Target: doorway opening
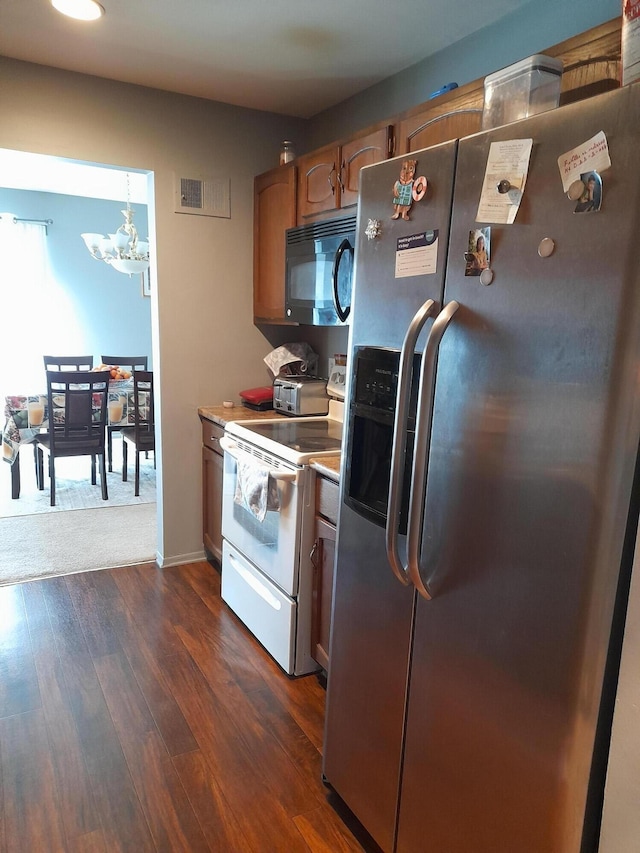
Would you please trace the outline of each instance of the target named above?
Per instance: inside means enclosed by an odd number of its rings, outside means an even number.
[[[152,172],[0,149],[0,211],[10,211],[16,219],[48,222],[46,239],[47,271],[37,298],[27,290],[21,303],[12,300],[11,325],[17,331],[2,358],[0,402],[4,409],[6,394],[38,394],[46,391],[42,355],[92,354],[97,367],[104,352],[147,354],[151,370],[157,353],[157,316],[152,308],[155,299],[146,277],[124,275],[90,255],[79,234],[86,232],[114,233],[123,221],[121,212],[129,200],[135,211],[135,223],[141,238],[155,245]],[[42,517],[55,513],[57,527],[69,522],[73,547],[80,553],[90,545],[83,534],[82,512],[108,509],[121,517],[114,526],[126,525],[126,507],[141,504],[153,504],[154,516],[153,550],[148,556],[155,561],[158,546],[154,523],[161,508],[156,503],[156,480],[162,461],[142,458],[140,497],[134,496],[133,465],[129,466],[128,482],[121,482],[121,437],[114,433],[113,473],[108,474],[109,501],[101,501],[99,486],[91,486],[87,458],[60,460],[56,466],[56,508],[49,507],[48,485],[42,493],[36,490],[33,447],[25,446],[20,450],[21,498],[11,501],[10,466],[0,459],[0,518],[4,535],[11,531],[11,519],[31,516],[35,532]],[[67,511],[73,511],[73,518],[63,521]],[[11,561],[19,568],[20,555]],[[7,418],[1,416],[0,429]]]

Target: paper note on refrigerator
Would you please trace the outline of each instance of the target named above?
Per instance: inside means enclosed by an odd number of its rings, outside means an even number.
[[[407,277],[421,275],[435,274],[437,268],[438,242],[439,230],[421,232],[397,239],[396,248],[395,271],[395,278]]]
[[[601,173],[611,166],[611,162],[606,135],[601,131],[586,142],[561,155],[558,159],[558,164],[565,194],[573,182],[579,179],[582,174],[593,171]]]
[[[491,143],[476,221],[486,223],[510,224],[514,222],[523,194],[527,177],[533,139],[513,139]]]

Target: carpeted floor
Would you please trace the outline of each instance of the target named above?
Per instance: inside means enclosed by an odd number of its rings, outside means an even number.
[[[0,585],[63,574],[155,561],[157,548],[156,501],[156,481],[152,455],[147,461],[141,456],[140,497],[134,497],[133,462],[130,453],[128,482],[121,480],[121,442],[117,436],[114,440],[113,472],[107,475],[109,500],[102,501],[99,481],[94,487],[90,482],[90,462],[88,458],[59,459],[56,465],[56,507],[50,507],[48,477],[44,492],[36,488],[32,448],[26,446],[20,455],[21,473],[21,494],[19,499],[11,500],[10,466],[0,460]]]
[[[16,583],[45,577],[156,561],[156,503],[147,503],[132,506],[77,510],[49,514],[43,513],[0,519],[0,585]]]

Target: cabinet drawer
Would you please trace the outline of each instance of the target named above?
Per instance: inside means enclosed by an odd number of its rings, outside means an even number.
[[[206,419],[202,419],[202,444],[222,456],[222,451],[219,442],[224,433],[224,429],[220,426]]]
[[[325,518],[333,524],[337,524],[339,492],[339,484],[332,480],[321,476],[316,477],[316,514]]]
[[[223,544],[221,591],[222,598],[286,672],[290,675],[294,675],[295,661],[295,640],[296,608],[294,600],[288,597],[284,593],[225,540]]]

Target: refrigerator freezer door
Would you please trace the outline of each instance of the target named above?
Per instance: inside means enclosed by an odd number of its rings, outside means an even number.
[[[628,88],[460,141],[444,298],[461,304],[442,342],[438,361],[420,568],[433,600],[418,599],[413,647],[397,847],[399,853],[427,850],[437,853],[573,853],[593,850],[600,781],[592,772],[599,744],[597,727],[618,580],[627,570],[623,549],[626,531],[638,521],[631,494],[639,442],[640,289],[637,282],[640,173],[637,164],[640,88]],[[473,227],[491,141],[533,138],[533,148],[524,198],[514,224],[491,226],[493,284],[484,287],[477,277],[466,276],[463,254]],[[556,158],[602,131],[608,138],[612,167],[602,174],[603,194],[600,212],[578,213],[563,191]],[[549,237],[556,249],[542,258],[537,246]]]
[[[386,558],[384,527],[365,519],[341,500],[337,546],[337,575],[335,584],[324,752],[324,775],[386,852],[392,849],[396,818],[409,649],[415,592],[411,586],[403,586],[392,572]],[[352,306],[351,348],[372,344],[399,350],[413,316],[429,298],[441,305],[450,215],[456,143],[450,143],[410,156],[417,161],[416,176],[426,176],[430,188],[426,196],[412,207],[409,220],[391,220],[394,209],[394,184],[398,181],[403,157],[361,170],[355,279]],[[414,237],[437,230],[439,243],[426,249],[435,264],[432,272],[408,275],[401,253]],[[365,233],[370,220],[379,220],[380,235],[371,239]],[[431,323],[430,319],[417,346],[421,348]],[[347,418],[352,394],[352,388],[347,389]],[[349,465],[350,449],[347,445],[344,464]],[[419,236],[417,260],[421,262]]]

